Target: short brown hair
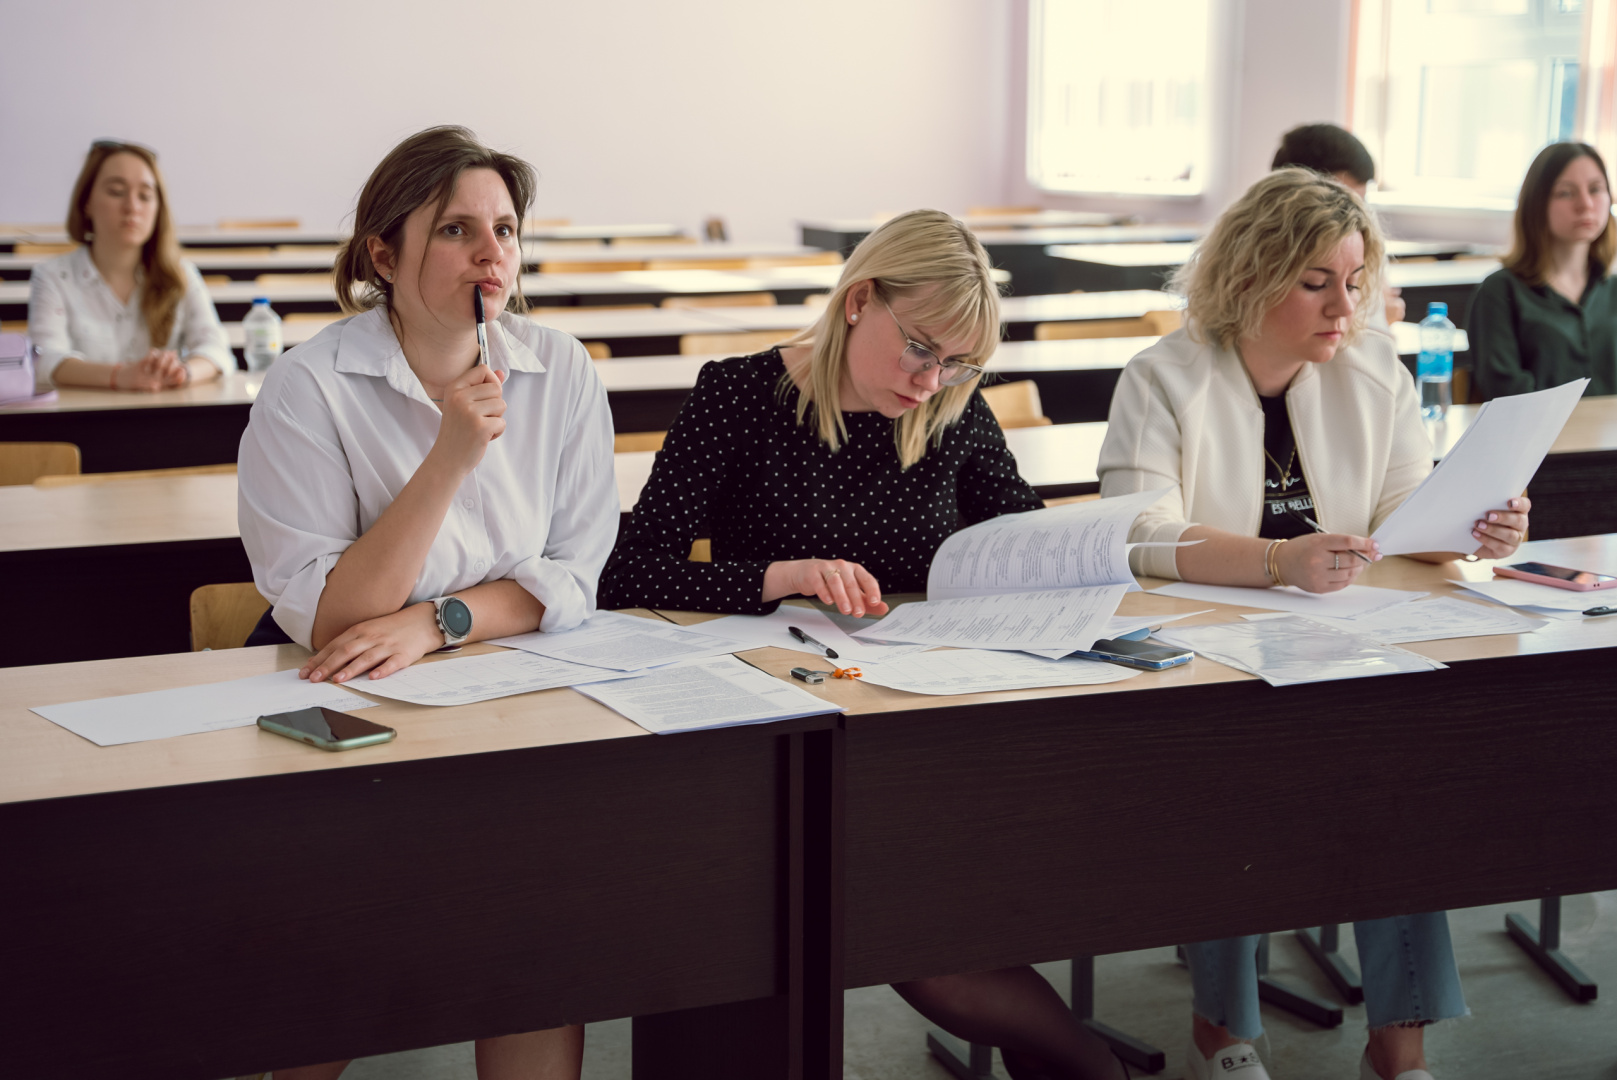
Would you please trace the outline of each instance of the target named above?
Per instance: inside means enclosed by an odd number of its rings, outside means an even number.
[[[1556,183],[1567,167],[1580,157],[1589,157],[1600,170],[1610,196],[1609,174],[1599,153],[1590,145],[1579,142],[1558,142],[1548,146],[1538,154],[1528,169],[1521,188],[1513,221],[1513,243],[1502,264],[1530,285],[1542,284],[1549,266],[1551,243],[1548,228],[1548,205]],[[1591,243],[1588,257],[1591,277],[1596,278],[1606,274],[1617,251],[1617,234],[1609,217],[1600,235]]]
[[[1187,297],[1188,330],[1193,336],[1205,335],[1220,347],[1229,347],[1242,338],[1256,334],[1267,312],[1280,303],[1309,264],[1356,232],[1364,239],[1364,269],[1360,279],[1360,296],[1343,342],[1350,343],[1359,335],[1380,296],[1385,243],[1378,223],[1359,197],[1339,182],[1302,168],[1284,168],[1264,176],[1222,215],[1173,280],[1173,287]]]
[[[82,245],[92,242],[93,224],[87,216],[87,203],[96,180],[105,162],[114,155],[124,153],[137,157],[147,165],[153,175],[158,204],[155,224],[151,235],[142,246],[141,261],[145,275],[140,304],[152,348],[165,349],[173,330],[176,313],[187,287],[162,175],[154,151],[138,144],[102,141],[92,145],[72,190],[66,228],[68,236]]]
[[[339,251],[335,265],[335,284],[340,305],[345,312],[356,313],[390,301],[392,287],[376,269],[369,254],[368,239],[376,235],[397,252],[405,219],[420,207],[436,200],[438,215],[446,208],[461,174],[469,169],[486,168],[498,173],[508,189],[520,227],[533,200],[537,180],[532,166],[517,157],[485,147],[469,129],[454,124],[425,129],[399,143],[375,168],[362,189],[356,207],[353,233]],[[527,311],[520,285],[512,291],[506,310]]]

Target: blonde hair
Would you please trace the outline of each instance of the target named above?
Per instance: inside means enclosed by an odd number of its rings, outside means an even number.
[[[797,424],[805,424],[811,411],[820,438],[835,452],[849,437],[840,408],[817,408],[816,402],[837,402],[847,362],[846,298],[851,289],[866,281],[872,283],[875,299],[884,304],[896,299],[914,300],[917,306],[906,315],[916,323],[943,327],[972,341],[964,362],[981,366],[992,357],[1000,336],[999,298],[987,252],[963,224],[939,210],[916,210],[892,218],[867,236],[850,255],[838,283],[818,321],[783,344],[811,346],[804,386],[797,404]],[[895,442],[902,469],[922,459],[929,443],[940,444],[945,429],[961,418],[978,383],[974,378],[956,386],[942,386],[927,401],[894,421]],[[782,394],[794,385],[789,374],[781,382]]]
[[[87,245],[92,242],[93,222],[89,219],[87,205],[104,162],[116,154],[128,154],[144,162],[152,174],[157,200],[157,208],[153,231],[141,247],[141,263],[145,276],[141,294],[140,306],[152,348],[165,349],[173,330],[179,305],[187,290],[181,255],[170,213],[165,184],[154,151],[138,144],[101,141],[93,145],[85,160],[72,191],[65,232],[76,242]]]
[[[1189,261],[1175,274],[1170,287],[1187,298],[1188,334],[1228,349],[1242,338],[1257,335],[1265,315],[1285,298],[1305,268],[1334,249],[1346,237],[1357,232],[1364,240],[1364,268],[1359,279],[1360,295],[1342,344],[1350,344],[1361,333],[1380,295],[1385,242],[1377,221],[1359,197],[1339,182],[1302,168],[1283,168],[1260,179],[1220,217]]]

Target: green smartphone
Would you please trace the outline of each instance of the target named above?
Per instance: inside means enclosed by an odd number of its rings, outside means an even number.
[[[256,725],[264,730],[329,751],[339,751],[386,742],[395,738],[396,730],[355,716],[324,707],[312,707],[291,712],[259,716]]]

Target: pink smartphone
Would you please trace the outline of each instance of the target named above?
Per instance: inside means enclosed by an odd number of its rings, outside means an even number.
[[[1582,592],[1606,589],[1617,587],[1617,577],[1534,562],[1526,562],[1500,567],[1494,567],[1495,576],[1515,578],[1563,589]]]

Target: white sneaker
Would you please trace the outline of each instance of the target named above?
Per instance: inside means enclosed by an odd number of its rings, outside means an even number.
[[[1360,1080],[1383,1080],[1371,1063],[1367,1052],[1361,1057],[1360,1070]],[[1431,1073],[1423,1069],[1416,1069],[1399,1073],[1393,1080],[1435,1080]]]
[[[1261,1062],[1257,1050],[1250,1043],[1240,1043],[1221,1050],[1211,1059],[1203,1058],[1193,1039],[1187,1051],[1186,1080],[1270,1080],[1270,1076]]]

